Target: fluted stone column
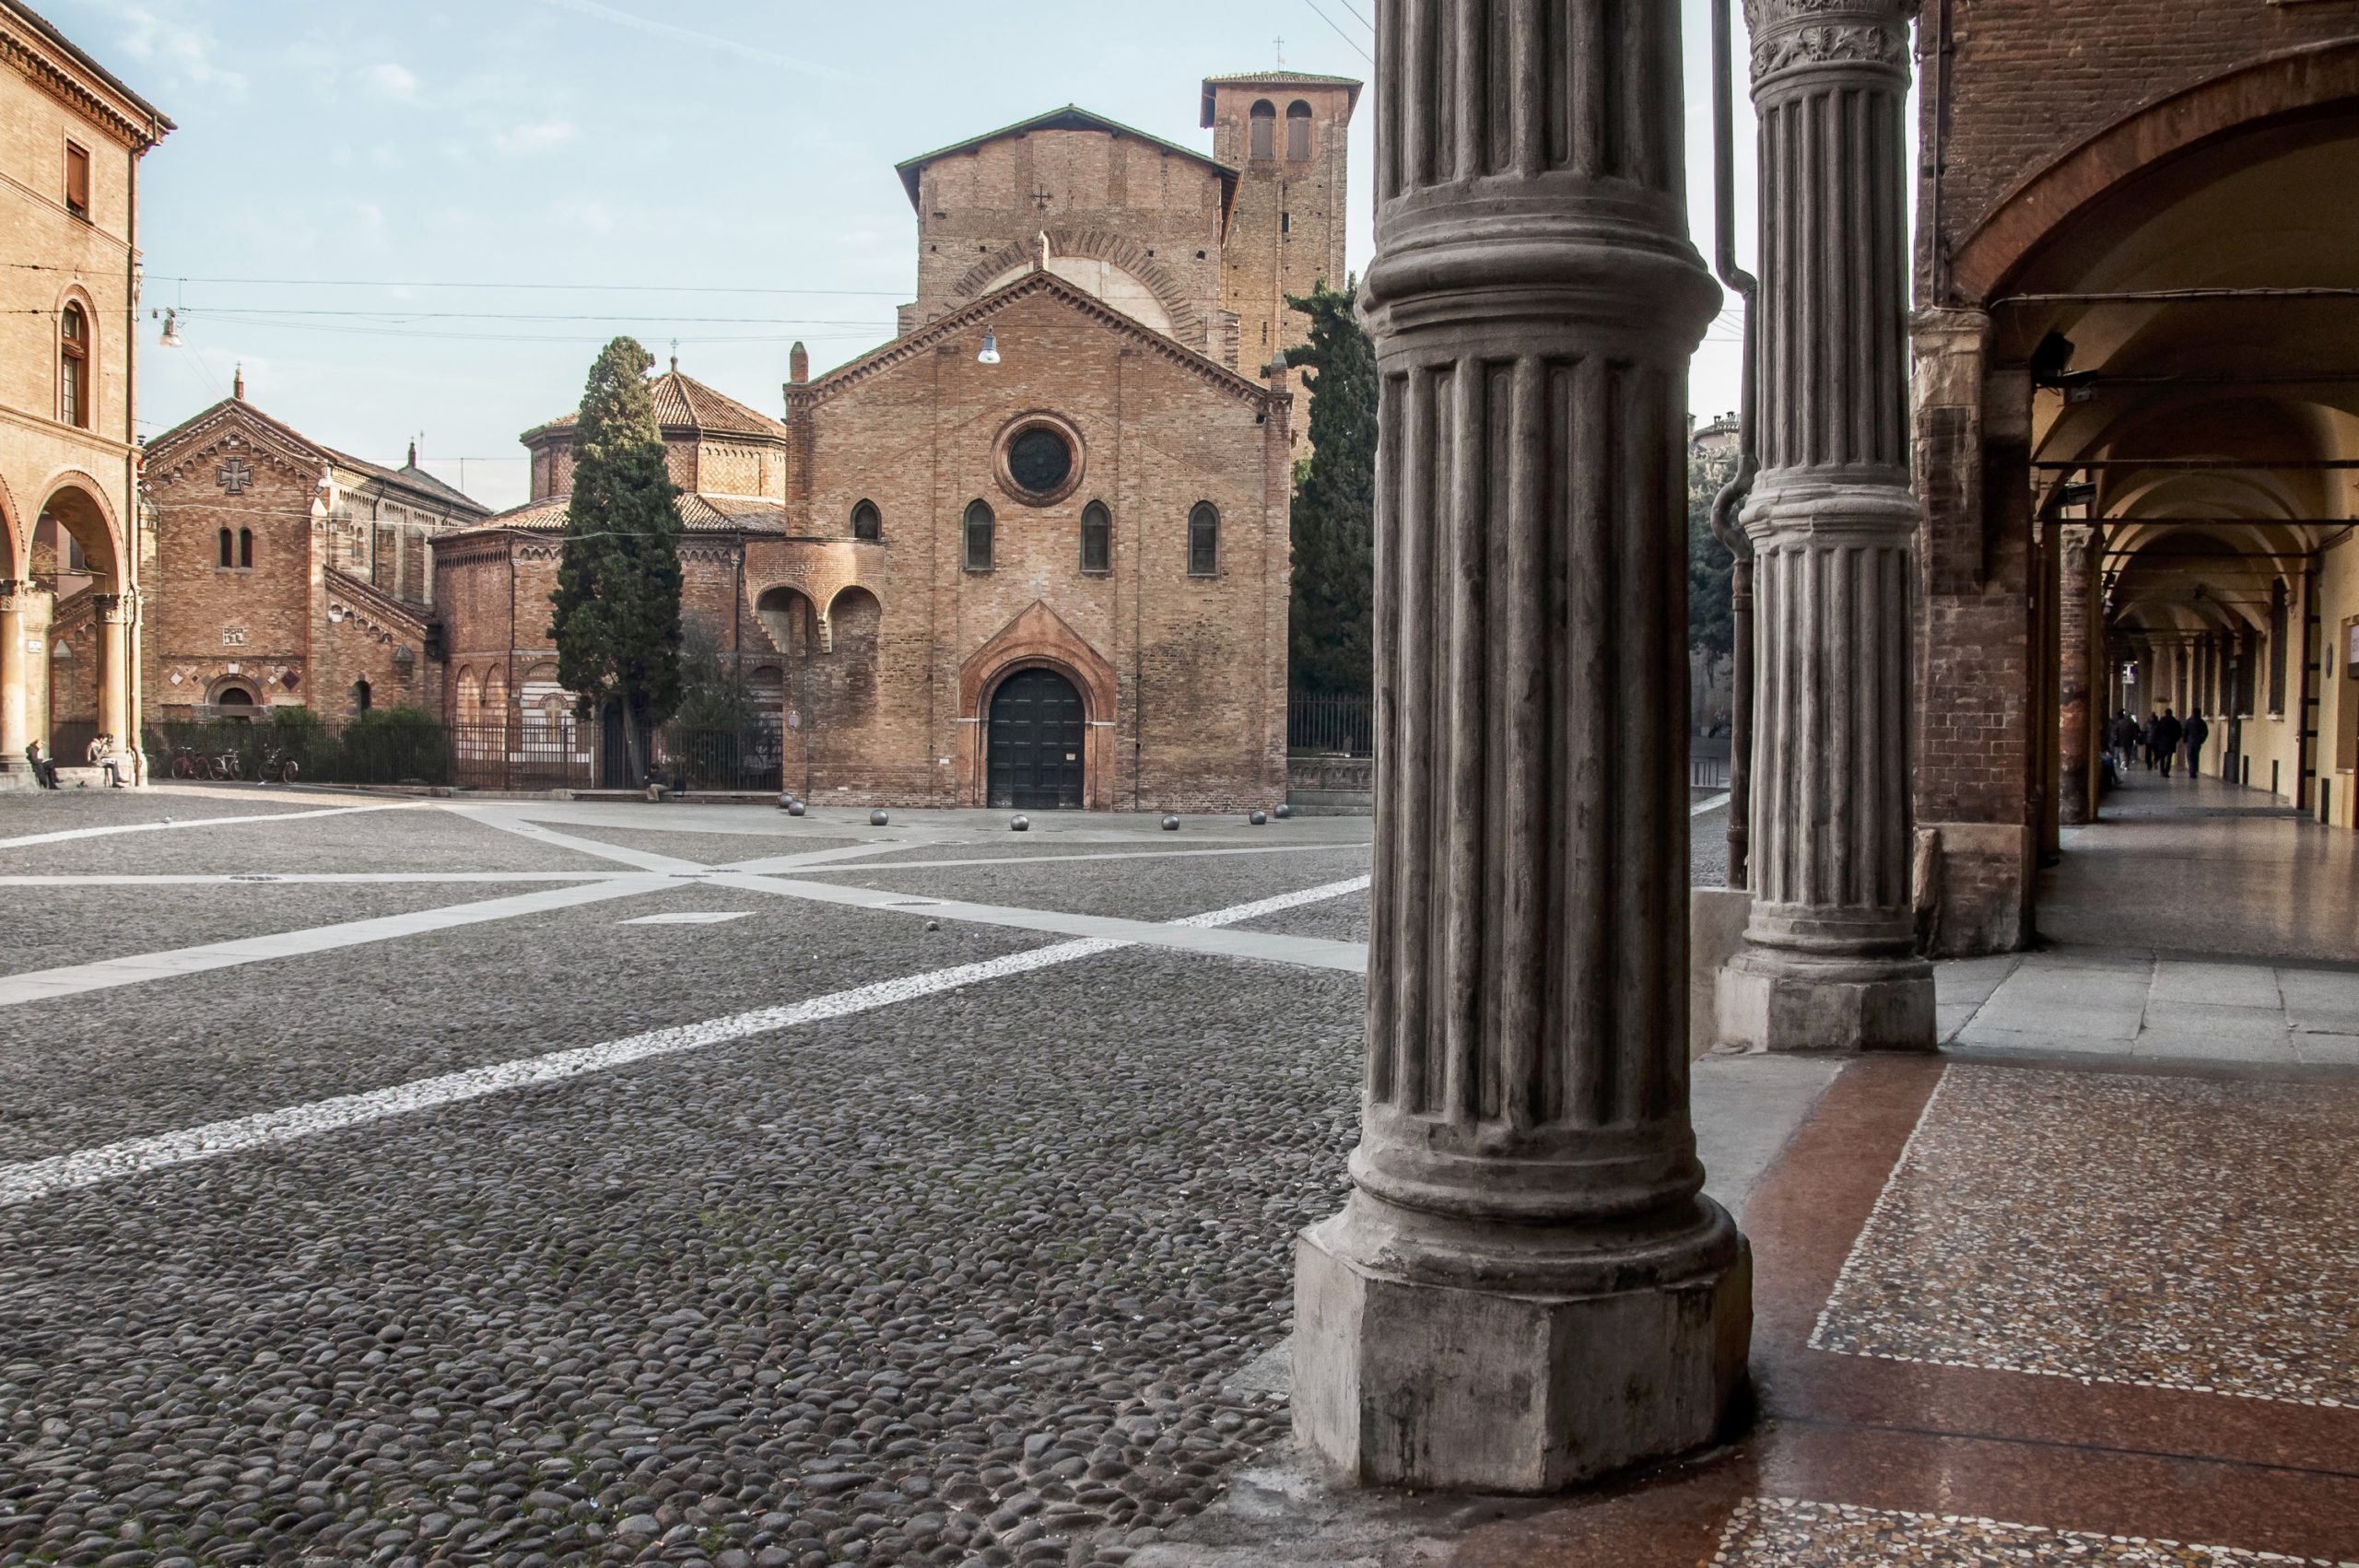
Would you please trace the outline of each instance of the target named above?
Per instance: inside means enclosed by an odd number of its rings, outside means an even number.
[[[2098,797],[2098,758],[2103,748],[2097,733],[2104,711],[2102,595],[2099,579],[2102,534],[2088,523],[2066,523],[2059,525],[2060,557],[2058,611],[2060,620],[2059,730],[2061,821],[2064,825],[2083,825],[2095,819]]]
[[[99,595],[94,601],[98,649],[96,675],[97,728],[123,744],[136,744],[137,738],[129,735],[132,664],[129,635],[135,600],[130,593],[116,595]]]
[[[1381,392],[1377,526],[1379,794],[1363,1127],[1346,1209],[1299,1238],[1294,1428],[1314,1457],[1350,1481],[1511,1492],[1551,1490],[1711,1441],[1741,1394],[1750,1323],[1748,1256],[1726,1211],[1703,1198],[1688,1112],[1684,437],[1687,361],[1719,300],[1684,225],[1678,7],[1668,0],[1527,0],[1504,7],[1401,0],[1380,8],[1378,250],[1361,302],[1379,351]]]
[[[1901,119],[1908,78],[1908,0],[1748,0],[1762,172],[1762,471],[1742,520],[1756,549],[1754,902],[1745,951],[1721,973],[1721,1032],[1732,1040],[1765,1049],[1931,1048],[1935,1042],[1931,968],[1913,954],[1910,771],[1914,542],[1921,513],[1911,489],[1907,442],[1905,226],[1907,156]]]

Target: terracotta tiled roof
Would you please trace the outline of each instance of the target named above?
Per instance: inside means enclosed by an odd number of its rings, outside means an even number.
[[[966,152],[1001,138],[1048,130],[1092,130],[1132,138],[1173,155],[1191,159],[1220,174],[1224,221],[1233,196],[1238,171],[1197,150],[1164,139],[1072,104],[910,158],[896,166],[914,210],[920,204],[919,176],[925,166],[943,158]]]
[[[671,370],[651,379],[650,386],[659,427],[667,432],[687,431],[703,434],[745,436],[782,440],[788,436],[784,425],[678,371],[675,361]],[[568,411],[524,433],[527,438],[547,430],[569,428],[578,421],[578,411]]]
[[[482,516],[489,515],[491,509],[415,465],[395,469],[334,449],[323,449],[330,459],[338,464],[389,484],[405,486],[440,504],[452,506]]]
[[[1352,77],[1290,71],[1281,69],[1268,72],[1229,74],[1206,77],[1203,82],[1202,99],[1202,125],[1209,127],[1214,124],[1214,88],[1220,86],[1267,86],[1277,88],[1292,86],[1320,87],[1344,87],[1349,89],[1348,113],[1355,110],[1364,86],[1360,80]]]
[[[787,515],[780,503],[746,497],[713,497],[684,492],[677,499],[684,528],[690,532],[783,532]],[[555,497],[529,503],[487,520],[480,527],[527,532],[556,532],[564,528],[569,509],[569,497]]]

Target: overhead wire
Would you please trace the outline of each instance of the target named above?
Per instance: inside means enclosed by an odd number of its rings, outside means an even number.
[[[1368,52],[1359,41],[1332,20],[1315,0],[1304,0],[1305,4],[1333,31],[1372,65],[1374,62]]]

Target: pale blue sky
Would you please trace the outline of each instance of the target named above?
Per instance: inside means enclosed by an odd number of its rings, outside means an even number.
[[[891,337],[894,306],[914,290],[915,220],[891,166],[909,157],[1072,101],[1175,141],[1210,150],[1197,117],[1202,76],[1270,65],[1281,35],[1289,67],[1367,77],[1370,0],[911,0],[867,5],[764,0],[34,0],[39,9],[180,123],[146,165],[142,224],[149,309],[181,306],[183,349],[157,348],[152,321],[142,357],[141,416],[152,435],[224,395],[241,361],[253,401],[319,440],[395,463],[417,434],[426,466],[496,507],[524,497],[519,431],[572,405],[598,345],[627,331],[663,357],[676,337],[684,370],[775,414],[792,339],[804,339],[823,369]],[[1697,243],[1709,252],[1708,14],[1702,0],[1682,0],[1689,29],[1690,146]],[[1734,343],[1714,341],[1697,359],[1694,404],[1706,414],[1734,405]],[[1369,252],[1368,103],[1354,126],[1352,266]],[[305,287],[231,280],[357,280],[405,287]],[[1739,227],[1751,233],[1750,178]]]

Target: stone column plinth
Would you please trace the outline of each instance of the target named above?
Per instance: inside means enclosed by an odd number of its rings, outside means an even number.
[[[1901,116],[1908,80],[1908,0],[1748,0],[1762,172],[1762,471],[1742,520],[1755,546],[1753,909],[1747,949],[1721,974],[1720,1029],[1731,1040],[1766,1049],[1932,1048],[1935,1039],[1931,968],[1915,954],[1910,879],[1911,620],[1920,511],[1909,474],[1904,205],[1908,165]]]
[[[1497,1492],[1551,1491],[1712,1440],[1740,1402],[1750,1326],[1749,1258],[1727,1212],[1701,1197],[1687,1081],[1688,838],[1684,462],[1686,364],[1719,298],[1685,233],[1678,8],[1615,0],[1532,0],[1506,8],[1409,0],[1381,10],[1377,252],[1361,302],[1379,351],[1381,392],[1377,513],[1378,822],[1363,1127],[1344,1211],[1302,1235],[1297,1252],[1294,1428],[1313,1457],[1351,1482]]]

